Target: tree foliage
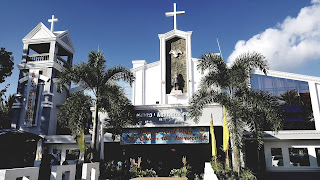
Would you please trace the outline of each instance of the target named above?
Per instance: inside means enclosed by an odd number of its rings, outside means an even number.
[[[6,91],[7,86],[5,89],[1,90],[0,94],[1,98],[0,107],[0,129],[7,129],[11,128],[11,125],[13,113],[12,107],[14,102],[14,95],[9,95],[7,99],[6,100],[6,96],[4,94]]]
[[[6,48],[1,47],[0,54],[0,83],[4,82],[6,77],[10,76],[12,73],[14,62],[14,57],[12,56],[12,52],[8,52],[4,49]]]
[[[73,94],[72,94],[68,97],[67,98],[59,108],[58,117],[58,121],[60,130],[70,130],[72,136],[76,139],[83,131],[86,127],[86,123],[87,125],[91,120],[91,114],[90,107],[92,107],[92,100],[90,96],[86,95],[82,92],[78,92]],[[62,133],[64,132],[59,132]]]
[[[254,69],[258,69],[266,74],[268,69],[267,62],[264,56],[255,52],[253,53],[245,53],[236,58],[233,64],[227,64],[220,55],[212,53],[205,54],[200,57],[200,61],[197,67],[204,76],[201,80],[199,90],[191,97],[190,115],[197,123],[205,106],[215,102],[226,107],[228,118],[229,132],[230,130],[233,147],[233,151],[238,158],[239,156],[239,152],[242,146],[242,143],[244,130],[249,130],[251,137],[257,140],[260,149],[263,142],[263,127],[264,123],[269,123],[275,131],[281,128],[281,123],[283,118],[280,105],[278,99],[270,93],[262,91],[255,91],[250,88],[250,72]]]
[[[104,109],[108,110],[108,107],[102,107],[100,102],[103,102],[103,97],[104,89],[106,85],[112,86],[115,82],[121,80],[130,84],[134,81],[134,77],[130,70],[122,66],[117,66],[107,69],[106,61],[102,52],[91,51],[88,56],[88,63],[80,63],[68,68],[60,74],[60,80],[59,80],[61,84],[69,84],[71,81],[87,90],[92,91],[95,98],[95,111],[93,123],[93,130],[91,146],[92,150],[100,150],[97,147],[97,136],[98,112]],[[114,94],[114,96],[121,97],[117,95],[119,94]]]
[[[105,124],[108,128],[108,132],[112,133],[114,140],[115,136],[115,135],[119,135],[122,131],[123,127],[126,127],[133,124],[135,120],[135,112],[134,107],[126,96],[123,88],[122,88],[116,84],[108,84],[104,86],[101,92],[102,100],[103,101],[100,101],[99,107],[103,107],[103,111],[107,112],[109,118],[105,119],[106,124]]]

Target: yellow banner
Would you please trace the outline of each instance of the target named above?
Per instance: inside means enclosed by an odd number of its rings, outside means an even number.
[[[223,106],[223,116],[224,120],[223,125],[223,151],[226,152],[229,148],[229,133],[228,124],[226,116],[225,106]]]
[[[212,113],[211,113],[210,128],[211,139],[212,149],[212,156],[215,157],[216,157],[217,153],[216,146],[216,142],[214,132],[213,121],[212,117]]]
[[[85,151],[85,143],[84,132],[82,131],[80,135],[77,139],[78,146],[80,151],[80,153],[84,153]]]

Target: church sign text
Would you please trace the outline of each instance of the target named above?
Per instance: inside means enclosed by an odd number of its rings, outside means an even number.
[[[33,72],[32,72],[30,77],[29,75],[28,90],[29,90],[27,96],[26,112],[25,117],[25,125],[28,126],[32,126],[33,118],[35,114],[34,110],[35,106],[36,96],[38,80],[35,73]]]
[[[175,128],[158,128],[130,129],[126,129],[122,131],[121,137],[121,141],[120,141],[122,145],[131,144],[182,144],[205,143],[209,143],[209,131],[207,127],[177,127]]]

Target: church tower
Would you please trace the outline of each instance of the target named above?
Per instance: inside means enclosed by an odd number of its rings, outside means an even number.
[[[68,66],[72,66],[74,50],[72,42],[68,31],[54,31],[54,23],[58,21],[52,14],[52,19],[47,20],[51,23],[51,29],[50,30],[41,22],[28,34],[22,39],[23,43],[23,52],[21,64],[17,65],[20,71],[17,91],[16,96],[16,101],[13,106],[15,110],[12,125],[14,128],[19,129],[40,135],[52,135],[56,134],[58,106],[63,102],[67,95],[70,85],[65,85],[67,90],[61,91],[61,89],[57,83],[57,78],[60,72]]]
[[[164,34],[159,34],[160,44],[160,53],[161,75],[162,80],[161,91],[161,104],[168,104],[168,101],[170,101],[170,95],[175,97],[175,99],[185,100],[192,96],[193,90],[192,81],[193,77],[192,66],[191,45],[191,41],[192,31],[182,31],[177,29],[177,25],[176,16],[180,15],[185,13],[185,11],[176,11],[176,3],[174,3],[174,11],[166,13],[166,17],[173,16],[174,20],[174,29]]]
[[[165,13],[167,17],[173,16],[173,30],[170,31],[164,34],[158,34],[160,42],[160,60],[153,63],[147,64],[145,60],[138,60],[132,61],[133,65],[132,71],[136,78],[132,88],[132,101],[134,105],[160,105],[164,106],[178,104],[187,106],[192,95],[198,87],[197,87],[200,81],[201,76],[199,71],[197,71],[196,66],[198,62],[198,58],[192,58],[191,47],[191,43],[192,31],[182,31],[177,29],[177,15],[185,14],[185,11],[177,11],[176,4],[174,2],[174,11]]]

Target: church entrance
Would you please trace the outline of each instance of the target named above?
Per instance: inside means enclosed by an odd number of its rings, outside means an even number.
[[[112,146],[118,150],[114,151],[110,150],[106,155],[106,159],[111,160],[116,157],[121,161],[130,160],[130,158],[135,159],[135,163],[140,156],[142,160],[141,165],[142,169],[153,169],[156,171],[158,176],[169,176],[172,169],[178,169],[183,167],[182,158],[186,156],[187,164],[191,166],[191,170],[193,174],[195,173],[199,174],[203,173],[204,167],[204,163],[210,161],[211,157],[211,148],[210,144],[169,144],[161,145],[157,144],[151,145],[150,144],[146,145],[117,145],[113,144]],[[112,152],[117,154],[112,155]],[[108,146],[108,143],[105,145]]]

